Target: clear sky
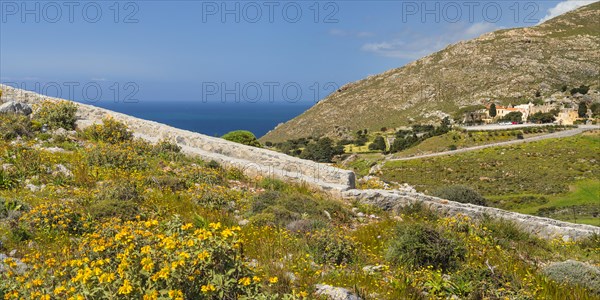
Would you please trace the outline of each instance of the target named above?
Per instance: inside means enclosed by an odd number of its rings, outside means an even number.
[[[461,40],[469,39],[496,29],[529,26],[591,1],[302,1],[277,2],[273,1],[147,1],[125,2],[103,1],[90,2],[64,1],[50,2],[1,0],[0,5],[0,82],[18,84],[26,88],[78,100],[83,96],[95,99],[94,92],[100,87],[101,99],[152,101],[184,100],[189,101],[268,101],[271,97],[274,102],[315,101],[325,96],[337,86],[397,67]]]

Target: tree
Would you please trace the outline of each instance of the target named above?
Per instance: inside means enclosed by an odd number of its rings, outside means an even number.
[[[385,151],[386,149],[386,144],[384,138],[381,136],[377,136],[374,140],[369,146],[369,150],[376,150]]]
[[[590,110],[592,111],[592,115],[595,117],[600,117],[600,103],[596,102],[590,106]]]
[[[489,110],[489,114],[492,118],[495,117],[496,117],[497,113],[496,106],[493,102],[490,106]]]
[[[579,93],[583,95],[587,94],[589,90],[589,86],[583,85],[579,86],[581,87],[576,88],[572,88],[570,91],[571,94],[574,95],[577,93]]]
[[[244,130],[236,130],[238,131],[233,131],[226,134],[222,136],[223,139],[234,142],[250,146],[257,147],[261,147],[260,143],[252,132]]]
[[[534,114],[529,116],[529,121],[533,123],[551,123],[555,121],[555,116],[551,113],[546,113],[538,112]]]
[[[578,115],[581,119],[582,118],[586,117],[587,113],[587,104],[583,101],[579,103],[578,110]]]
[[[501,121],[514,122],[521,122],[522,120],[522,113],[520,112],[510,112],[501,119]]]
[[[315,142],[308,144],[299,156],[304,159],[308,159],[319,162],[330,162],[334,156],[339,155],[344,153],[343,146],[341,145],[334,146],[332,139],[325,137],[327,138],[322,138]]]

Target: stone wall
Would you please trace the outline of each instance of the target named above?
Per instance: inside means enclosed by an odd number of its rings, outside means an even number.
[[[343,198],[347,199],[356,200],[366,204],[374,205],[388,211],[397,211],[402,207],[416,203],[423,203],[427,208],[445,215],[455,215],[462,214],[477,219],[486,216],[507,220],[513,222],[520,228],[525,231],[546,239],[559,238],[566,240],[574,240],[589,236],[595,233],[600,235],[600,227],[559,221],[552,219],[517,213],[494,208],[460,203],[412,192],[385,190],[350,190],[342,193]]]
[[[324,164],[289,156],[278,152],[248,146],[201,134],[138,118],[85,104],[77,103],[78,107],[78,120],[77,125],[82,128],[101,121],[106,116],[110,116],[127,124],[137,137],[155,142],[161,139],[169,139],[177,142],[185,153],[199,156],[207,160],[214,160],[224,165],[236,167],[242,170],[249,176],[259,176],[277,178],[290,181],[306,183],[317,188],[337,194],[341,191],[355,188],[355,176],[353,172],[337,168]],[[55,101],[59,100],[31,92],[13,88],[5,85],[0,85],[3,92],[2,101],[11,100],[35,104],[43,100]]]

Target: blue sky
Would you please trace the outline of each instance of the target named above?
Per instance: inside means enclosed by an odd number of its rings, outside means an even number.
[[[482,2],[420,1],[300,1],[293,2],[205,1],[71,2],[27,2],[2,0],[0,4],[0,81],[76,100],[87,97],[104,101],[116,100],[163,101],[179,100],[192,101],[246,101],[250,98],[268,102],[272,90],[274,103],[313,102],[325,96],[337,86],[397,67],[461,40],[469,39],[496,29],[529,26],[591,1],[486,1]],[[99,85],[102,96],[90,96]],[[74,93],[69,97],[69,85]],[[302,95],[295,95],[298,88]]]

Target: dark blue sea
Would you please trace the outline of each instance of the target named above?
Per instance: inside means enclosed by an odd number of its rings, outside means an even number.
[[[98,102],[93,105],[141,118],[167,124],[174,127],[214,136],[221,136],[230,131],[243,129],[251,131],[259,138],[279,124],[287,121],[299,115],[309,108],[313,103],[208,103],[188,101],[171,101],[167,102],[153,101],[152,102],[124,103]]]

